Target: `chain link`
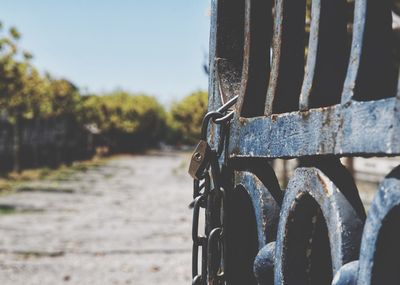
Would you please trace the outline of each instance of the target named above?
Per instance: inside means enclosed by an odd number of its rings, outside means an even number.
[[[204,118],[202,128],[202,139],[206,140],[208,128],[211,122],[220,125],[220,132],[219,141],[217,145],[217,150],[212,150],[207,166],[199,179],[194,179],[193,196],[194,201],[190,204],[193,208],[192,241],[193,239],[192,264],[192,285],[218,285],[225,284],[225,239],[224,235],[226,224],[226,204],[225,191],[222,185],[221,168],[218,161],[223,152],[226,147],[226,133],[230,125],[230,121],[235,113],[229,109],[237,102],[237,96],[230,100],[216,111],[209,112]],[[200,210],[204,208],[205,216],[204,235],[199,235]],[[199,251],[201,248],[201,272],[199,272]]]

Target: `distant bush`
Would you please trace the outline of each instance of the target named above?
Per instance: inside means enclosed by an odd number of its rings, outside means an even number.
[[[202,120],[206,113],[207,112],[208,98],[207,92],[201,91],[197,91],[184,98],[179,102],[175,103],[171,108],[168,118],[169,133],[168,137],[168,141],[174,143],[193,144],[197,142],[200,137]]]
[[[20,47],[21,34],[13,27],[6,30],[0,21],[0,131],[3,135],[0,153],[17,172],[32,160],[32,165],[53,165],[76,159],[71,153],[83,153],[79,157],[91,155],[96,147],[101,146],[114,152],[134,152],[155,146],[161,142],[172,144],[195,144],[200,136],[202,120],[207,110],[207,93],[202,91],[195,92],[173,104],[167,112],[154,97],[141,94],[131,94],[122,90],[100,95],[82,95],[79,89],[72,82],[62,78],[54,78],[50,73],[41,74],[32,63],[32,55]],[[57,157],[56,163],[46,163],[50,156]]]
[[[148,147],[155,146],[163,136],[165,132],[166,120],[166,113],[164,109],[153,96],[141,95],[136,95],[121,91],[118,91],[100,96],[93,96],[83,97],[82,101],[81,120],[83,124],[95,124],[113,152],[120,152],[138,150]]]

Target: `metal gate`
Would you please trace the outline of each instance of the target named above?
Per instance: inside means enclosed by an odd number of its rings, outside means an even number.
[[[395,168],[382,182],[367,217],[351,173],[340,162],[341,157],[396,156],[400,154],[400,95],[398,85],[398,64],[397,39],[392,27],[393,11],[399,4],[383,0],[213,0],[211,29],[209,111],[203,126],[203,140],[191,160],[199,163],[191,173],[195,178],[193,242],[193,284],[287,284],[294,285],[313,284],[317,285],[332,284],[400,284],[400,269],[395,261],[400,255],[400,168]],[[284,159],[297,158],[299,164],[285,189],[281,189],[271,163],[276,158]],[[206,223],[204,233],[200,234],[198,220],[204,207]]]

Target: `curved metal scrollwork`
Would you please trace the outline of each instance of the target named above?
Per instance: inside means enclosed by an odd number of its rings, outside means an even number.
[[[366,221],[361,247],[360,263],[359,268],[358,284],[372,285],[383,284],[400,284],[400,273],[398,265],[395,261],[400,254],[400,176],[400,168],[396,168],[380,185],[379,190],[371,206],[368,217]]]
[[[256,280],[253,272],[254,260],[259,251],[267,244],[275,240],[278,223],[282,193],[274,173],[272,169],[265,160],[257,160],[252,163],[244,162],[239,160],[231,163],[234,170],[234,184],[236,185],[233,190],[227,192],[227,201],[229,209],[227,220],[227,229],[226,233],[227,241],[227,258],[226,262],[227,266],[226,277],[229,284],[256,284]]]
[[[276,245],[275,284],[294,284],[298,285],[313,284],[330,284],[334,274],[345,264],[358,258],[363,222],[349,202],[330,179],[317,168],[297,168],[286,190],[281,212]]]
[[[224,231],[226,242],[226,259],[225,284],[296,284],[336,285],[399,284],[400,270],[395,270],[388,258],[400,254],[400,248],[397,244],[400,237],[400,177],[397,169],[382,183],[367,218],[353,178],[340,162],[340,157],[400,156],[400,94],[398,86],[400,54],[400,37],[392,29],[392,9],[398,12],[397,0],[316,0],[212,0],[209,110],[214,111],[233,98],[239,98],[229,114],[229,123],[224,131],[223,154],[219,159],[224,175],[225,201],[228,215]],[[269,164],[273,159],[297,158],[299,165],[285,190],[281,190],[275,173]],[[217,149],[221,138],[218,124],[213,124],[208,131],[207,141],[212,149]]]
[[[400,280],[400,272],[398,269],[398,265],[395,261],[398,257],[400,253],[400,245],[399,247],[400,234],[400,166],[393,170],[379,186],[379,190],[370,208],[363,232],[359,260],[346,264],[335,278],[333,285],[367,285],[390,284],[399,284]]]

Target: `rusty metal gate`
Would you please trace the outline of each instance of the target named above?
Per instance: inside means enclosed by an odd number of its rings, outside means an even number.
[[[393,29],[399,5],[388,0],[213,0],[211,29],[209,111],[203,124],[203,138],[192,158],[191,173],[194,178],[193,273],[193,284],[279,284],[302,285],[348,284],[369,285],[400,284],[400,267],[396,261],[400,255],[400,167],[396,168],[382,181],[367,216],[360,198],[357,187],[350,173],[340,162],[341,157],[396,156],[400,154],[400,95],[398,85],[398,37]],[[282,190],[270,162],[276,158],[284,159],[297,158],[299,163],[287,186]],[[199,220],[205,211],[205,232],[199,232]]]

